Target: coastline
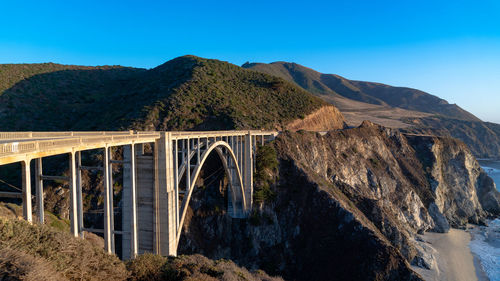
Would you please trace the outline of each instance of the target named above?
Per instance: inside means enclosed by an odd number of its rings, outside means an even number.
[[[457,280],[469,281],[474,280],[485,281],[489,280],[481,264],[479,257],[473,254],[469,245],[473,238],[471,233],[465,230],[455,229],[450,229],[449,233],[435,233],[429,232],[419,236],[429,250],[428,250],[433,257],[433,261],[430,269],[426,269],[419,267],[413,266],[413,270],[420,274],[425,280],[432,281]]]
[[[483,269],[490,281],[500,281],[500,269],[498,265],[500,264],[500,219],[493,219],[488,221],[488,226],[478,226],[474,225],[468,228],[473,238],[469,246],[472,252],[479,261],[478,265]]]
[[[476,270],[476,272],[477,280],[482,281],[490,281],[490,280],[487,275],[482,266],[480,258],[477,254],[473,253],[472,252],[474,259],[473,257],[474,262],[474,266]]]

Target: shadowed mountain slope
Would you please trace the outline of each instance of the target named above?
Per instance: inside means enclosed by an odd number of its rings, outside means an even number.
[[[67,70],[91,70],[98,71],[115,70],[114,73],[122,73],[129,72],[133,73],[145,70],[141,69],[126,68],[119,66],[95,66],[97,67],[90,66],[68,65],[64,65],[52,63],[41,63],[37,64],[0,64],[0,95],[18,83],[37,75]],[[94,77],[85,77],[90,82],[97,82],[102,79],[98,75],[94,75]],[[48,86],[46,83],[56,83],[56,81],[38,81],[44,83]],[[66,83],[70,82],[72,80],[64,79],[59,82]],[[11,89],[14,91],[19,91],[22,89]],[[92,71],[87,73],[93,73]]]
[[[0,81],[9,81],[2,85],[3,92],[0,97],[0,129],[5,130],[111,130],[132,128],[149,130],[156,129],[166,130],[177,129],[224,129],[269,128],[282,127],[296,119],[303,118],[327,104],[296,85],[277,77],[245,69],[222,61],[205,59],[193,56],[184,56],[172,60],[150,70],[115,67],[88,67],[66,66],[50,64],[33,65],[34,70],[30,69],[31,65],[5,65],[0,68],[10,70],[0,72]]]

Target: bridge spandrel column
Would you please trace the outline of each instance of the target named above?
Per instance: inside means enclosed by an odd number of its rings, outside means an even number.
[[[247,205],[247,210],[245,210],[246,215],[251,211],[253,203],[253,159],[252,136],[250,130],[246,136],[245,134],[244,151],[244,164],[242,168],[242,174],[244,174],[244,183],[245,197]]]
[[[126,260],[135,257],[138,253],[138,244],[137,211],[137,200],[136,177],[136,159],[135,144],[130,145],[123,146],[123,157],[124,161],[123,174],[123,184],[122,224],[123,231],[122,238],[122,259]]]
[[[228,167],[229,171],[229,182],[230,186],[227,190],[228,201],[227,210],[229,216],[233,218],[245,218],[246,214],[245,210],[242,208],[243,204],[243,198],[237,195],[237,192],[235,192],[241,185],[237,168],[236,163],[231,157],[228,157],[227,162]]]
[[[173,144],[170,132],[161,132],[161,137],[155,142],[155,192],[154,209],[155,225],[154,229],[155,233],[155,253],[167,256],[177,256],[177,247],[176,238],[177,230],[175,216],[176,212],[175,207],[174,166]]]

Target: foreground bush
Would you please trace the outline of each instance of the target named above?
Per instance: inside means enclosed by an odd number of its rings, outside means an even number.
[[[57,280],[58,276],[65,279],[74,280],[124,280],[128,278],[128,273],[124,265],[116,256],[108,254],[88,241],[81,239],[75,239],[70,233],[59,231],[48,226],[33,225],[21,220],[0,218],[0,260],[0,272],[10,271],[24,277],[19,279],[28,279],[33,275],[38,277],[31,280]],[[4,280],[16,280],[14,275],[12,279],[8,278]],[[19,259],[13,258],[19,254]],[[45,268],[40,271],[36,268]],[[59,273],[54,276],[54,272]],[[48,275],[43,277],[43,273]]]
[[[150,254],[145,254],[129,262],[127,266],[131,274],[131,279],[139,281],[152,280],[182,281],[193,280],[204,280],[208,281],[215,280],[235,281],[240,280],[256,281],[267,280],[271,281],[275,280],[278,281],[283,279],[269,276],[262,271],[250,272],[246,269],[237,266],[234,262],[222,259],[217,261],[211,260],[201,255],[196,255],[173,257],[167,258]]]
[[[184,256],[176,258],[168,258],[151,254],[144,254],[126,264],[113,255],[106,254],[103,248],[101,238],[93,234],[87,234],[86,240],[74,237],[68,232],[46,225],[31,224],[18,218],[17,212],[20,206],[0,204],[0,280],[25,280],[29,281],[48,280],[104,280],[108,281],[123,280],[245,280],[283,280],[279,278],[272,278],[261,271],[251,273],[244,268],[240,268],[231,261],[223,260],[214,261],[200,255]]]

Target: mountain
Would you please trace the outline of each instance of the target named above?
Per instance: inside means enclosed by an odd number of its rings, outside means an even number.
[[[365,119],[387,127],[399,128],[408,133],[430,134],[458,138],[467,144],[476,157],[487,158],[500,158],[500,125],[492,123],[483,122],[477,117],[454,104],[450,104],[446,101],[440,98],[416,89],[401,87],[395,87],[378,83],[349,80],[340,76],[332,74],[324,74],[295,63],[281,62],[267,63],[246,63],[241,67],[277,76],[292,82],[298,85],[335,106],[342,112],[349,126],[359,126]]]
[[[0,68],[0,81],[9,81],[0,97],[0,127],[4,130],[93,130],[140,129],[145,130],[228,129],[267,128],[284,127],[291,121],[304,118],[327,104],[301,88],[280,78],[252,71],[221,61],[205,59],[193,56],[184,56],[169,61],[164,64],[149,70],[120,67],[85,67],[48,64],[24,65],[5,65]],[[342,114],[336,112],[332,118],[338,121],[338,129],[344,126]]]
[[[338,75],[320,73],[314,70],[295,63],[281,62],[275,62],[270,64],[256,63],[246,63],[242,67],[278,76],[290,81],[294,82],[303,88],[311,92],[320,96],[330,96],[332,103],[339,107],[340,110],[346,109],[347,105],[343,106],[341,97],[360,102],[390,108],[398,108],[448,117],[461,120],[474,121],[481,121],[477,117],[454,104],[450,104],[446,101],[440,98],[416,89],[401,87],[395,87],[379,83],[349,80]]]

